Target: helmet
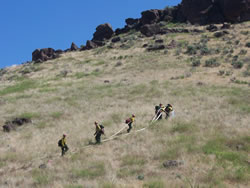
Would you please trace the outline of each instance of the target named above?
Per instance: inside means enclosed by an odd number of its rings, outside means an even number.
[[[66,137],[66,134],[63,134],[63,137]]]
[[[162,106],[161,102],[159,105],[160,106]]]
[[[170,104],[166,105],[172,107],[172,105]]]

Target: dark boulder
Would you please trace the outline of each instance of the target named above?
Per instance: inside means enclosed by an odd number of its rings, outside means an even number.
[[[176,48],[177,44],[178,43],[174,40],[173,40],[165,47],[168,49],[172,49]]]
[[[114,43],[121,41],[121,39],[118,35],[118,37],[114,37],[111,41]]]
[[[98,45],[92,41],[91,40],[87,40],[85,48],[86,49],[88,50],[91,49],[98,47]]]
[[[27,118],[14,118],[14,119],[10,121],[6,121],[4,125],[3,126],[3,131],[6,132],[10,132],[11,130],[15,130],[17,126],[22,126],[22,125],[27,123],[31,123],[31,119]]]
[[[210,25],[206,27],[206,31],[207,30],[211,32],[214,32],[218,30],[218,27],[212,24],[210,24]]]
[[[80,50],[80,51],[84,51],[87,50],[87,49],[85,45],[81,45]]]
[[[37,50],[33,51],[32,56],[32,61],[38,62],[41,61],[43,61],[41,62],[57,58],[60,56],[55,52],[56,51],[52,48],[45,48],[41,49],[35,49]]]
[[[56,54],[60,54],[64,53],[64,51],[60,49],[59,49],[55,51]]]
[[[162,39],[159,39],[155,40],[155,43],[164,43],[164,40]]]
[[[182,0],[182,2],[180,8],[181,12],[186,19],[187,20],[193,24],[200,24],[219,23],[223,23],[224,21],[233,22],[238,22],[243,21],[250,20],[250,0]]]
[[[96,44],[98,46],[104,46],[105,44],[105,42],[103,41],[96,40],[92,40],[92,42]]]
[[[165,45],[161,44],[158,44],[150,46],[147,48],[147,51],[153,51],[165,49]]]
[[[225,31],[219,31],[214,33],[214,37],[219,38],[227,34],[229,34],[229,32]]]
[[[161,15],[159,14],[161,14],[161,10],[155,9],[150,9],[152,10],[147,10],[142,12],[141,14],[142,16],[140,20],[141,24],[143,25],[157,23],[160,19]]]
[[[234,22],[250,20],[250,15],[249,17],[250,11],[250,0],[217,0],[222,8],[224,16],[225,16],[225,20],[232,22]],[[247,20],[244,20],[245,19]]]
[[[106,39],[110,39],[114,33],[114,32],[110,24],[106,23],[104,24],[99,25],[96,29],[96,31],[93,36],[93,40],[100,41],[102,41]]]
[[[140,30],[141,33],[148,37],[158,34],[161,32],[161,29],[159,25],[157,24],[145,24],[147,25],[143,25]]]
[[[224,23],[221,28],[222,29],[230,29],[231,27],[231,25],[227,23]]]
[[[184,161],[169,160],[169,161],[164,162],[163,165],[165,168],[170,168],[177,167],[183,165],[184,165]]]
[[[127,18],[125,21],[128,26],[135,26],[135,25],[139,24],[140,19],[139,21],[139,19]]]
[[[77,45],[73,42],[72,42],[70,50],[73,51],[77,51],[79,49]]]
[[[126,33],[130,31],[130,28],[127,26],[123,27],[125,28],[117,28],[115,31],[115,35],[118,35]]]
[[[186,19],[193,24],[201,24],[216,23],[220,23],[224,21],[223,14],[223,12],[219,9],[221,8],[217,6],[210,0],[182,0],[181,9],[182,12]]]

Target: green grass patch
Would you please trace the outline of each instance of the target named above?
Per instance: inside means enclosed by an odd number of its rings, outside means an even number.
[[[117,124],[118,124],[122,123],[122,119],[120,114],[118,113],[113,113],[111,116],[112,121]]]
[[[74,169],[72,170],[72,174],[74,178],[83,178],[92,179],[102,176],[104,176],[106,172],[105,170],[105,166],[104,163],[100,162],[94,162],[96,163],[92,163],[92,165],[87,168],[81,169]]]
[[[50,116],[55,119],[58,119],[65,113],[61,112],[53,112],[53,114],[52,112]]]
[[[101,183],[100,182],[99,187],[106,188],[114,188],[118,187],[114,184],[110,182],[103,182],[105,183]]]
[[[48,173],[47,173],[44,171],[37,169],[33,170],[32,171],[32,176],[33,180],[36,185],[48,185],[49,183],[49,178]]]
[[[100,61],[99,61],[93,65],[98,66],[106,64],[106,62],[102,60]]]
[[[25,80],[25,81],[18,83],[14,84],[16,85],[10,86],[9,86],[1,90],[0,91],[0,96],[6,95],[9,94],[23,92],[28,90],[31,89],[37,88],[37,84],[36,81],[32,80]]]
[[[132,176],[135,176],[142,173],[143,171],[142,169],[137,166],[135,167],[129,166],[131,167],[126,167],[120,168],[118,172],[117,173],[117,177],[120,178],[124,178]]]
[[[166,187],[164,182],[161,180],[151,180],[147,181],[147,182],[143,184],[143,188],[165,188]]]
[[[65,185],[67,186],[63,186],[66,188],[85,188],[81,185]]]
[[[20,113],[19,117],[30,119],[40,118],[41,117],[40,113],[36,112],[25,112],[21,114]]]
[[[40,122],[35,126],[39,129],[43,129],[50,126],[50,125],[45,122]]]
[[[175,123],[171,130],[171,132],[176,133],[174,132],[183,133],[193,131],[196,126],[194,126],[196,125],[190,122],[179,122],[179,121]]]
[[[136,165],[138,166],[142,166],[146,163],[146,159],[144,157],[136,155],[127,155],[123,157],[122,160],[122,166],[132,166]]]
[[[6,162],[4,161],[0,161],[0,168],[4,167],[5,165],[6,167]]]
[[[89,74],[84,72],[77,72],[75,75],[76,78],[79,79],[89,76]]]
[[[40,94],[41,93],[45,93],[52,92],[52,93],[57,91],[57,88],[43,88],[39,89]]]
[[[233,150],[235,149],[231,147],[229,147],[230,140],[224,137],[220,137],[209,140],[202,148],[202,151],[206,154],[214,154],[219,162],[223,165],[223,164],[226,161],[233,162],[231,163],[235,166],[244,166],[247,159],[247,155],[243,152]]]
[[[200,148],[198,144],[197,146],[197,140],[196,136],[189,133],[187,134],[183,134],[173,137],[169,140],[165,142],[162,142],[162,148],[160,152],[155,154],[154,159],[157,160],[165,161],[166,160],[175,160],[179,158],[183,152],[186,153],[191,153],[191,154],[195,153],[200,152]]]

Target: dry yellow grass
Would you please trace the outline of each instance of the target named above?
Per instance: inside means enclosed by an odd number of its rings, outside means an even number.
[[[207,35],[210,40],[206,43],[209,48],[220,48],[220,54],[210,55],[201,57],[202,67],[192,67],[191,55],[187,55],[185,46],[169,49],[167,54],[162,51],[156,52],[147,52],[141,46],[146,43],[154,43],[154,38],[131,39],[128,43],[132,46],[127,49],[118,48],[121,43],[114,44],[114,49],[103,47],[89,51],[66,53],[60,58],[37,65],[31,65],[39,70],[23,76],[18,72],[30,66],[22,65],[8,69],[8,73],[2,77],[0,88],[0,121],[1,125],[7,120],[20,115],[29,115],[33,122],[9,133],[0,132],[0,187],[64,187],[68,188],[85,187],[234,187],[247,187],[250,176],[249,162],[250,104],[250,92],[249,85],[233,83],[229,80],[235,76],[238,80],[250,83],[250,77],[243,77],[243,72],[247,70],[248,62],[240,69],[234,69],[228,61],[226,55],[222,55],[223,49],[234,48],[233,56],[238,54],[243,49],[247,51],[245,55],[239,55],[239,59],[249,61],[250,55],[249,49],[244,46],[250,35],[240,34],[248,28],[250,23],[235,25],[228,35],[229,39],[215,39],[211,33],[197,34],[172,34],[160,37],[168,44],[174,39],[178,43],[188,42],[189,45],[199,42],[203,35]],[[94,141],[93,134],[95,130],[94,121],[98,121],[104,125],[106,134],[103,138],[107,138],[123,127],[125,119],[133,113],[136,114],[136,125],[133,130],[148,127],[150,121],[154,114],[154,106],[160,103],[169,103],[173,104],[176,114],[174,119],[157,123],[142,132],[134,133],[97,146],[84,147],[90,140]],[[70,150],[62,159],[57,143],[63,133],[67,134],[67,140]],[[168,160],[181,160],[185,163],[178,168],[164,169],[162,163]],[[221,64],[219,67],[209,68],[203,66],[205,61],[213,57],[218,57]],[[65,78],[60,75],[62,70],[67,70],[68,74]],[[46,169],[38,169],[39,165],[44,163],[48,165]],[[219,75],[219,70],[228,71],[228,75]],[[139,33],[134,33],[123,37],[135,37]],[[241,41],[238,47],[232,44],[237,40]],[[144,180],[137,180],[138,175],[144,175]],[[11,82],[7,80],[15,74]],[[242,149],[237,150],[238,145],[242,145]],[[181,52],[176,54],[178,48]],[[117,62],[123,65],[117,66]],[[109,79],[109,83],[103,82]]]

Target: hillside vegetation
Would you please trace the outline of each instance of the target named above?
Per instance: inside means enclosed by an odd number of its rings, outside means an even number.
[[[0,71],[0,125],[16,117],[29,117],[33,121],[8,133],[0,131],[0,187],[61,187],[66,188],[99,187],[107,188],[122,187],[147,187],[151,188],[174,187],[248,187],[250,182],[250,34],[250,22],[233,25],[226,35],[218,38],[203,27],[165,23],[162,27],[200,29],[206,31],[202,33],[172,33],[145,38],[140,32],[133,31],[120,35],[121,41],[114,43],[109,41],[105,46],[90,50],[64,53],[59,58],[41,63],[30,63],[4,69]],[[106,138],[117,132],[124,126],[124,120],[132,114],[136,114],[136,124],[130,135],[120,137],[114,140],[97,145],[85,146],[94,141],[95,121],[99,122],[105,126]],[[149,124],[154,115],[154,105],[171,103],[175,110],[175,118]],[[56,145],[63,133],[67,133],[67,143],[70,149],[64,157],[60,157],[60,148]],[[170,160],[181,161],[176,167],[165,168],[162,164]],[[168,48],[148,52],[146,45],[153,47],[163,44]],[[146,130],[139,132],[132,132],[147,126]],[[45,168],[38,168],[42,163]]]

